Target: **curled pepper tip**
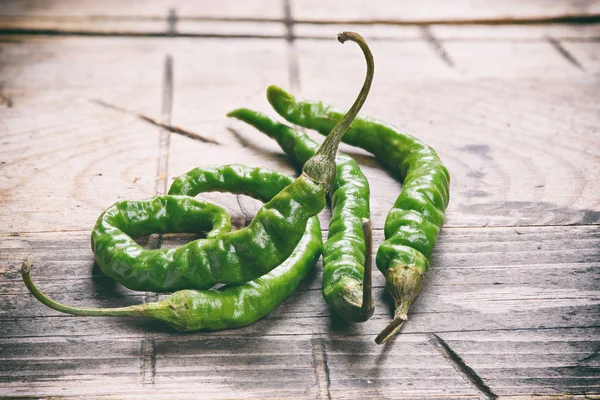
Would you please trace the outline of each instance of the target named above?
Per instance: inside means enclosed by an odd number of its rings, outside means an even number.
[[[364,37],[363,39],[362,36],[355,32],[344,31],[344,32],[339,33],[337,36],[337,40],[342,44],[346,41],[350,39],[351,40],[357,40],[364,41]]]
[[[31,259],[28,258],[24,260],[21,267],[21,274],[24,275],[28,275],[32,269],[33,263]]]
[[[343,32],[338,35],[338,40],[342,41],[349,40],[356,42],[362,51],[367,65],[367,70],[364,83],[357,97],[349,110],[330,132],[313,157],[308,160],[304,165],[303,172],[314,181],[319,182],[326,182],[327,191],[329,186],[335,177],[336,173],[335,166],[335,159],[338,146],[345,132],[349,129],[352,122],[355,118],[366,100],[372,83],[374,71],[374,63],[373,56],[365,40],[359,35],[353,32]],[[275,97],[275,104],[270,100],[271,104],[278,112],[287,107],[276,104],[278,99]],[[289,106],[289,97],[283,101]]]

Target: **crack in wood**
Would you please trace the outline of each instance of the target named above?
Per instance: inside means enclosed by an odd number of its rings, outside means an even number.
[[[442,44],[433,34],[428,26],[422,26],[421,29],[422,38],[432,47],[435,53],[439,56],[441,60],[451,68],[455,67],[454,63],[442,45]]]
[[[551,46],[565,59],[572,65],[577,68],[582,70],[584,69],[581,63],[565,48],[562,45],[558,40],[550,36],[546,36],[546,39]]]
[[[284,18],[283,22],[286,28],[286,37],[288,41],[293,41],[294,39],[294,32],[293,27],[294,21],[292,16],[290,0],[283,0],[284,14]]]
[[[312,356],[317,388],[317,399],[322,400],[324,399],[331,400],[330,387],[330,373],[327,359],[327,355],[324,340],[319,337],[313,337],[311,340]]]
[[[156,376],[156,353],[155,338],[145,338],[141,340],[140,357],[140,367],[142,378],[142,385],[154,385]]]
[[[577,360],[577,366],[581,366],[580,365],[592,360],[596,359],[600,359],[600,346],[599,346],[590,354],[585,357],[582,358]]]
[[[160,128],[155,195],[167,193],[167,184],[171,131]],[[156,371],[156,352],[154,335],[150,332],[146,332],[142,341],[141,350],[141,372],[143,385],[153,385],[155,381]],[[168,53],[165,57],[163,69],[162,100],[162,115],[161,120],[168,124],[171,120],[173,100],[173,57]],[[149,236],[148,247],[152,249],[157,249],[161,247],[162,243],[162,234],[153,234]],[[151,292],[145,292],[144,297],[145,303],[154,302],[158,300],[158,294]]]
[[[222,143],[210,138],[205,137],[195,132],[176,126],[162,122],[141,113],[137,113],[128,109],[122,107],[99,99],[90,99],[91,102],[97,105],[107,108],[130,115],[170,132],[196,140],[207,143],[219,145]]]
[[[429,333],[427,335],[430,342],[441,354],[445,359],[449,361],[456,371],[472,386],[478,391],[482,398],[493,400],[499,397],[486,385],[481,377],[470,367],[466,363],[444,340],[434,333]]]
[[[170,36],[175,36],[177,35],[177,31],[176,26],[178,21],[178,17],[175,8],[171,8],[168,13],[167,20],[167,35]]]
[[[291,10],[290,0],[283,0],[284,12],[284,23],[286,30],[287,55],[290,84],[290,89],[294,92],[299,93],[300,87],[299,65],[295,43],[294,21]]]
[[[239,208],[244,217],[244,226],[248,226],[251,221],[252,221],[252,217],[249,215],[247,213],[241,202],[240,197],[240,195],[236,195],[236,200]]]

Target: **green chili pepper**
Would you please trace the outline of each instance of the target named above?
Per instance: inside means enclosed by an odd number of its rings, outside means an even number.
[[[252,323],[268,314],[294,291],[320,256],[322,245],[321,231],[317,217],[311,217],[308,222],[304,235],[289,258],[269,273],[254,280],[241,285],[225,286],[216,290],[181,290],[171,295],[162,301],[120,308],[102,309],[78,308],[64,305],[51,300],[37,289],[30,279],[31,260],[23,263],[22,272],[25,283],[32,294],[42,303],[56,310],[71,314],[87,316],[114,316],[150,318],[161,321],[180,331],[213,330],[241,327]],[[171,192],[193,195],[206,191],[227,191],[246,194],[261,200],[268,200],[292,182],[292,178],[275,171],[259,168],[252,169],[244,166],[225,166],[209,169],[194,169],[179,181],[178,189],[171,187]]]
[[[208,289],[217,283],[236,284],[247,282],[272,270],[289,256],[301,238],[309,218],[319,213],[325,207],[325,196],[336,175],[335,156],[339,142],[367,98],[373,75],[373,57],[362,36],[352,32],[344,32],[337,36],[341,44],[348,40],[356,42],[363,52],[367,63],[367,75],[361,91],[348,113],[336,124],[317,152],[305,163],[302,175],[265,204],[246,228],[214,237],[195,241],[176,249],[145,250],[131,239],[126,233],[146,234],[163,231],[161,227],[170,216],[171,210],[167,207],[179,200],[173,199],[151,210],[137,202],[121,202],[114,205],[100,216],[92,233],[92,247],[99,265],[103,272],[132,290],[163,292],[185,289]]]
[[[323,276],[322,287],[324,298],[334,311],[348,321],[359,322],[368,320],[374,312],[374,306],[371,293],[371,241],[369,217],[369,185],[357,162],[350,156],[338,152],[336,159],[337,175],[330,192],[332,208],[332,215],[329,228],[328,239],[324,244],[323,255]],[[261,113],[246,109],[238,109],[227,114],[248,123],[277,141],[283,150],[298,164],[303,165],[318,149],[318,144],[304,134],[276,121]]]
[[[377,344],[385,342],[398,331],[406,320],[409,308],[416,298],[422,287],[422,275],[429,268],[431,253],[440,229],[443,224],[449,197],[449,173],[434,150],[410,135],[402,133],[390,125],[368,118],[358,116],[343,139],[345,143],[360,147],[374,154],[384,165],[403,178],[403,188],[388,215],[385,224],[385,240],[378,249],[376,260],[377,266],[386,278],[386,288],[394,300],[396,309],[394,319],[381,333],[376,340]],[[290,122],[307,128],[316,130],[322,134],[327,135],[331,126],[341,118],[341,114],[332,107],[320,102],[299,101],[281,88],[270,86],[267,92],[270,103],[281,116]]]

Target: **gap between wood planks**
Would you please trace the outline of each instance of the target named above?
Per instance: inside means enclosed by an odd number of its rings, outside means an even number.
[[[288,58],[291,89],[298,92],[300,87],[297,56],[294,43],[296,39],[331,40],[324,37],[296,36],[294,30],[294,24],[329,25],[372,25],[417,26],[421,28],[421,40],[425,41],[439,58],[450,68],[454,68],[455,64],[440,40],[434,36],[429,27],[434,25],[524,25],[563,24],[589,24],[600,23],[600,14],[577,14],[560,16],[540,17],[508,18],[493,18],[442,20],[419,20],[409,21],[377,19],[365,20],[309,20],[295,19],[292,14],[290,0],[283,0],[283,19],[241,18],[197,17],[179,17],[175,8],[169,9],[165,18],[155,17],[99,17],[94,20],[111,20],[134,21],[141,20],[166,21],[166,27],[164,31],[148,31],[144,32],[130,31],[110,31],[104,32],[85,30],[42,29],[16,28],[0,29],[0,35],[39,35],[62,36],[153,37],[184,37],[238,39],[285,39],[288,45]],[[283,23],[285,27],[285,35],[273,34],[231,34],[209,33],[187,33],[178,31],[177,26],[178,21],[202,21],[278,23]],[[577,69],[584,70],[583,64],[565,49],[557,38],[547,37],[543,39],[571,65]],[[76,17],[54,17],[55,20],[81,20]],[[184,135],[192,131],[180,130],[170,130]],[[374,38],[370,40],[394,40],[391,38]],[[155,122],[150,118],[140,117],[150,122]],[[195,138],[193,134],[189,137]]]
[[[186,334],[179,334],[175,332],[158,332],[153,333],[153,340],[164,340],[181,342],[192,341],[196,341],[200,338],[209,339],[218,339],[222,338],[237,339],[245,339],[257,336],[255,331],[247,334],[237,334],[229,330],[230,331],[206,332],[198,332]],[[557,331],[558,330],[578,330],[599,329],[600,325],[595,325],[591,326],[556,326],[552,327],[510,328],[472,329],[450,330],[436,331],[437,335],[441,334],[488,333],[515,332]],[[5,337],[2,339],[61,338],[96,338],[99,336],[95,333],[85,334],[77,334],[73,332],[62,334],[36,334],[35,336],[29,335],[13,335],[9,337]],[[288,338],[311,339],[315,338],[315,334],[303,333],[271,333],[261,336],[263,338]],[[139,339],[144,340],[144,333],[135,334],[119,332],[116,337],[104,336],[102,338],[135,339]],[[341,339],[348,339],[365,337],[374,339],[377,333],[357,333],[341,336]],[[33,317],[36,319],[66,319],[83,318],[81,317],[56,315],[49,315],[42,317]],[[406,332],[402,331],[398,337],[406,336],[425,335],[431,334],[431,331],[416,331]],[[14,321],[24,319],[32,319],[32,317],[11,317],[12,318],[0,318],[0,320],[9,321]],[[326,318],[331,319],[331,316],[320,316],[314,318]],[[260,324],[265,319],[255,322],[255,324]],[[388,343],[393,344],[392,340]]]
[[[600,23],[600,13],[574,14],[558,16],[518,17],[512,18],[508,17],[437,19],[392,20],[383,18],[359,19],[293,19],[292,22],[296,24],[327,25],[390,25],[411,26],[434,25],[532,25],[555,24],[587,24]],[[108,21],[112,22],[163,21],[167,22],[167,31],[161,34],[166,35],[170,32],[180,34],[176,29],[176,24],[180,21],[201,22],[286,23],[287,17],[285,13],[283,18],[231,17],[189,16],[178,16],[175,8],[170,8],[165,17],[155,16],[126,16],[110,15],[90,17],[86,16],[51,16],[44,19],[60,22],[81,21]],[[22,18],[27,15],[19,15],[17,16],[0,16],[1,19]]]
[[[497,399],[498,397],[484,382],[482,378],[470,367],[466,363],[449,345],[447,342],[434,333],[429,333],[427,336],[430,343],[439,351],[443,358],[447,360],[465,381],[471,385],[479,394],[481,398],[493,400]]]
[[[553,228],[576,227],[596,227],[600,225],[595,223],[585,224],[578,223],[576,224],[549,224],[539,225],[527,224],[505,225],[468,225],[446,226],[441,227],[443,230],[462,229],[500,229],[523,228]],[[83,234],[92,232],[88,229],[75,229],[71,230],[55,230],[33,231],[22,231],[16,232],[0,233],[0,238],[5,237],[21,237],[25,235],[37,235],[63,233],[81,233]],[[326,236],[329,230],[321,228],[323,234]],[[373,231],[384,231],[384,228],[375,228],[374,226]],[[185,235],[185,233],[181,234],[172,234],[175,235]],[[519,234],[523,233],[515,232]]]
[[[430,341],[468,382],[472,384],[485,398],[496,398],[496,396],[475,372],[450,347],[445,341],[435,334],[429,334]],[[331,399],[329,390],[330,381],[324,340],[320,337],[311,339],[316,378],[319,398]],[[155,333],[146,333],[141,343],[141,365],[143,384],[154,384],[156,373],[156,360]],[[166,192],[168,169],[168,161],[170,141],[170,132],[161,128],[160,135],[155,194],[162,194]],[[286,14],[286,26],[288,30],[286,38],[289,46],[289,71],[292,88],[299,89],[300,84],[297,61],[294,48],[293,18]],[[169,123],[172,109],[172,85],[173,81],[172,70],[172,60],[168,55],[165,61],[165,78],[163,84],[163,122]],[[423,38],[434,50],[439,57],[451,68],[454,64],[441,44],[431,33],[426,25],[422,27]],[[548,37],[548,42],[568,61],[577,68],[584,68],[554,39]],[[177,19],[175,12],[169,21],[169,36],[176,36],[175,28]],[[161,236],[156,234],[155,248],[159,248],[161,244]],[[491,226],[488,228],[513,228],[518,226]],[[446,227],[443,229],[462,228],[481,228],[479,227],[467,226],[463,227]],[[248,218],[238,198],[238,203],[244,216]],[[539,225],[517,225],[521,227],[542,227]],[[544,225],[544,227],[561,226],[563,225]],[[153,301],[153,297],[148,297],[146,301]],[[289,3],[287,6],[289,14]],[[419,332],[407,333],[414,334]]]
[[[295,43],[294,21],[291,10],[290,0],[283,0],[286,31],[286,42],[288,51],[287,53],[290,87],[293,92],[300,93],[300,80],[299,65]]]
[[[158,155],[155,188],[155,195],[165,194],[167,190],[169,154],[170,148],[170,140],[171,130],[160,128],[159,135]],[[146,332],[140,346],[140,367],[143,385],[154,385],[156,376],[156,351],[154,335],[152,332]],[[171,121],[173,98],[173,58],[170,54],[166,54],[164,62],[162,84],[162,112],[161,121],[169,125]],[[149,238],[147,247],[151,249],[160,249],[162,242],[162,234],[152,234]],[[151,292],[145,292],[144,299],[144,303],[154,302],[158,300],[158,294]]]
[[[330,372],[328,364],[328,358],[324,339],[315,335],[311,340],[312,356],[313,366],[317,387],[317,400],[331,400],[330,385]]]

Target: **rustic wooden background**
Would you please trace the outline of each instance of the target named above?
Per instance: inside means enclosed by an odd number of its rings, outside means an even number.
[[[600,1],[539,0],[380,1],[266,0],[247,2],[219,1],[1,0],[0,15],[0,397],[142,398],[474,398],[600,398],[600,36]],[[27,293],[18,273],[22,259],[32,257],[37,265],[32,278],[53,298],[73,305],[110,307],[155,300],[155,295],[128,291],[104,276],[93,264],[89,233],[100,211],[120,199],[143,199],[164,191],[173,178],[197,165],[239,163],[296,172],[276,144],[249,127],[226,119],[225,112],[237,106],[253,107],[273,115],[263,94],[268,84],[278,84],[304,96],[348,108],[363,80],[364,64],[356,45],[338,45],[334,35],[341,30],[357,30],[369,40],[376,58],[376,78],[363,113],[388,121],[418,136],[437,150],[452,174],[451,202],[426,284],[401,335],[386,346],[376,346],[372,340],[391,318],[380,272],[374,271],[377,308],[373,318],[365,324],[347,324],[332,316],[320,293],[320,262],[298,291],[265,319],[245,328],[214,333],[177,334],[151,322],[73,317],[48,310]],[[385,215],[402,187],[371,155],[347,146],[341,147],[359,160],[371,183],[375,250],[381,241]],[[259,205],[246,197],[211,194],[203,197],[227,206],[238,227],[249,221]],[[126,113],[100,105],[98,101],[125,108],[219,141],[218,146],[170,133]],[[186,238],[166,236],[161,245],[175,245]]]

